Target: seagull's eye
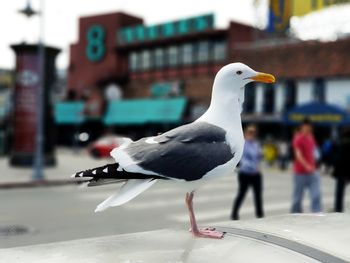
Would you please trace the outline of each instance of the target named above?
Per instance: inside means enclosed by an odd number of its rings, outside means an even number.
[[[242,73],[242,71],[237,71],[236,73],[237,75],[241,75]]]

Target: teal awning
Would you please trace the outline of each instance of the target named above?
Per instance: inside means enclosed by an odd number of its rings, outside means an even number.
[[[85,118],[84,117],[83,113],[84,107],[84,102],[61,102],[55,103],[54,107],[54,111],[55,123],[58,124],[79,124],[83,122]]]
[[[148,123],[173,123],[180,122],[182,118],[185,108],[187,100],[183,97],[176,97],[178,98],[156,99],[139,99],[115,101],[109,103],[104,121],[105,125],[140,125]]]

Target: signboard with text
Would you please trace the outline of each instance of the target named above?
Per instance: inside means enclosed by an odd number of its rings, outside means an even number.
[[[287,112],[284,118],[287,124],[295,124],[300,123],[306,118],[310,119],[314,124],[327,125],[339,125],[346,124],[350,122],[350,114],[344,110],[334,105],[323,103],[312,102],[314,103],[309,103],[298,106],[294,108]]]

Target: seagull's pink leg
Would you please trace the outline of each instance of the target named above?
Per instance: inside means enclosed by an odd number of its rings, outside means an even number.
[[[192,234],[196,237],[200,237],[209,238],[219,239],[223,238],[224,234],[224,233],[219,231],[215,231],[215,229],[211,228],[199,229],[196,220],[193,209],[193,203],[194,191],[190,192],[192,193],[187,193],[186,196],[186,203],[189,213],[190,220],[191,226],[191,230]]]

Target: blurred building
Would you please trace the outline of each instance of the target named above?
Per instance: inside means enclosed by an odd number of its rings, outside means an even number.
[[[214,76],[221,67],[231,61],[235,45],[241,43],[253,43],[256,38],[264,38],[264,33],[251,27],[234,22],[230,23],[228,28],[220,29],[215,27],[215,17],[211,14],[202,15],[156,25],[144,25],[142,18],[119,12],[115,13],[81,18],[79,22],[79,40],[70,47],[70,64],[68,74],[68,86],[70,91],[74,91],[78,98],[83,97],[93,89],[106,89],[112,85],[120,90],[114,93],[122,94],[124,100],[115,103],[107,111],[116,113],[124,112],[124,117],[120,115],[117,124],[139,124],[143,121],[129,115],[136,111],[141,116],[148,109],[152,108],[153,114],[164,115],[164,111],[169,113],[170,122],[176,121],[175,115],[187,115],[186,120],[194,119],[204,112],[210,101],[211,91]],[[112,125],[117,123],[112,119],[117,118],[115,114],[111,114],[106,119],[106,123]],[[166,101],[167,109],[161,106],[160,100],[166,98],[178,98]],[[152,122],[167,122],[166,117],[158,119],[155,115]],[[128,103],[127,99],[143,99],[138,102]],[[117,106],[124,103],[122,107]]]
[[[9,134],[8,119],[11,105],[10,103],[11,99],[12,89],[14,82],[13,72],[11,70],[5,69],[0,69],[0,155],[4,154],[8,149],[8,132]]]
[[[311,102],[329,103],[338,105],[345,110],[350,109],[350,40],[346,39],[327,43],[314,41],[304,42],[285,37],[277,39],[260,30],[232,21],[227,28],[215,28],[215,16],[210,14],[154,25],[145,25],[142,18],[118,12],[109,14],[85,17],[79,19],[79,37],[77,43],[70,45],[70,64],[68,72],[68,87],[78,98],[82,98],[93,89],[100,89],[106,94],[106,89],[112,85],[119,97],[115,102],[107,98],[109,104],[105,124],[112,125],[142,124],[142,115],[162,115],[159,110],[164,109],[164,104],[168,105],[167,112],[178,123],[185,120],[176,120],[178,115],[183,117],[184,111],[178,108],[187,107],[187,121],[194,119],[204,112],[209,103],[213,79],[219,68],[228,63],[239,61],[247,64],[255,69],[274,74],[278,80],[275,85],[250,84],[246,90],[243,120],[247,122],[258,122],[265,133],[280,135],[279,127],[283,121],[283,115],[295,106]],[[159,100],[165,98],[177,98],[179,102],[165,101],[162,106],[153,106],[159,104]],[[154,122],[167,122],[167,118],[153,118]]]
[[[330,104],[338,107],[346,112],[350,112],[350,39],[344,39],[332,42],[306,41],[292,42],[294,41],[288,41],[277,43],[254,44],[249,46],[242,46],[235,49],[232,58],[233,61],[242,61],[257,69],[261,69],[266,72],[271,72],[278,77],[276,84],[272,85],[251,84],[246,91],[244,118],[246,121],[250,121],[270,123],[270,131],[272,134],[275,127],[274,123],[281,123],[285,113],[299,105],[304,105],[309,103]]]
[[[11,87],[12,87],[14,82],[13,73],[11,70],[4,69],[0,69],[0,121],[2,122],[5,117],[6,117],[9,110],[10,104]]]

